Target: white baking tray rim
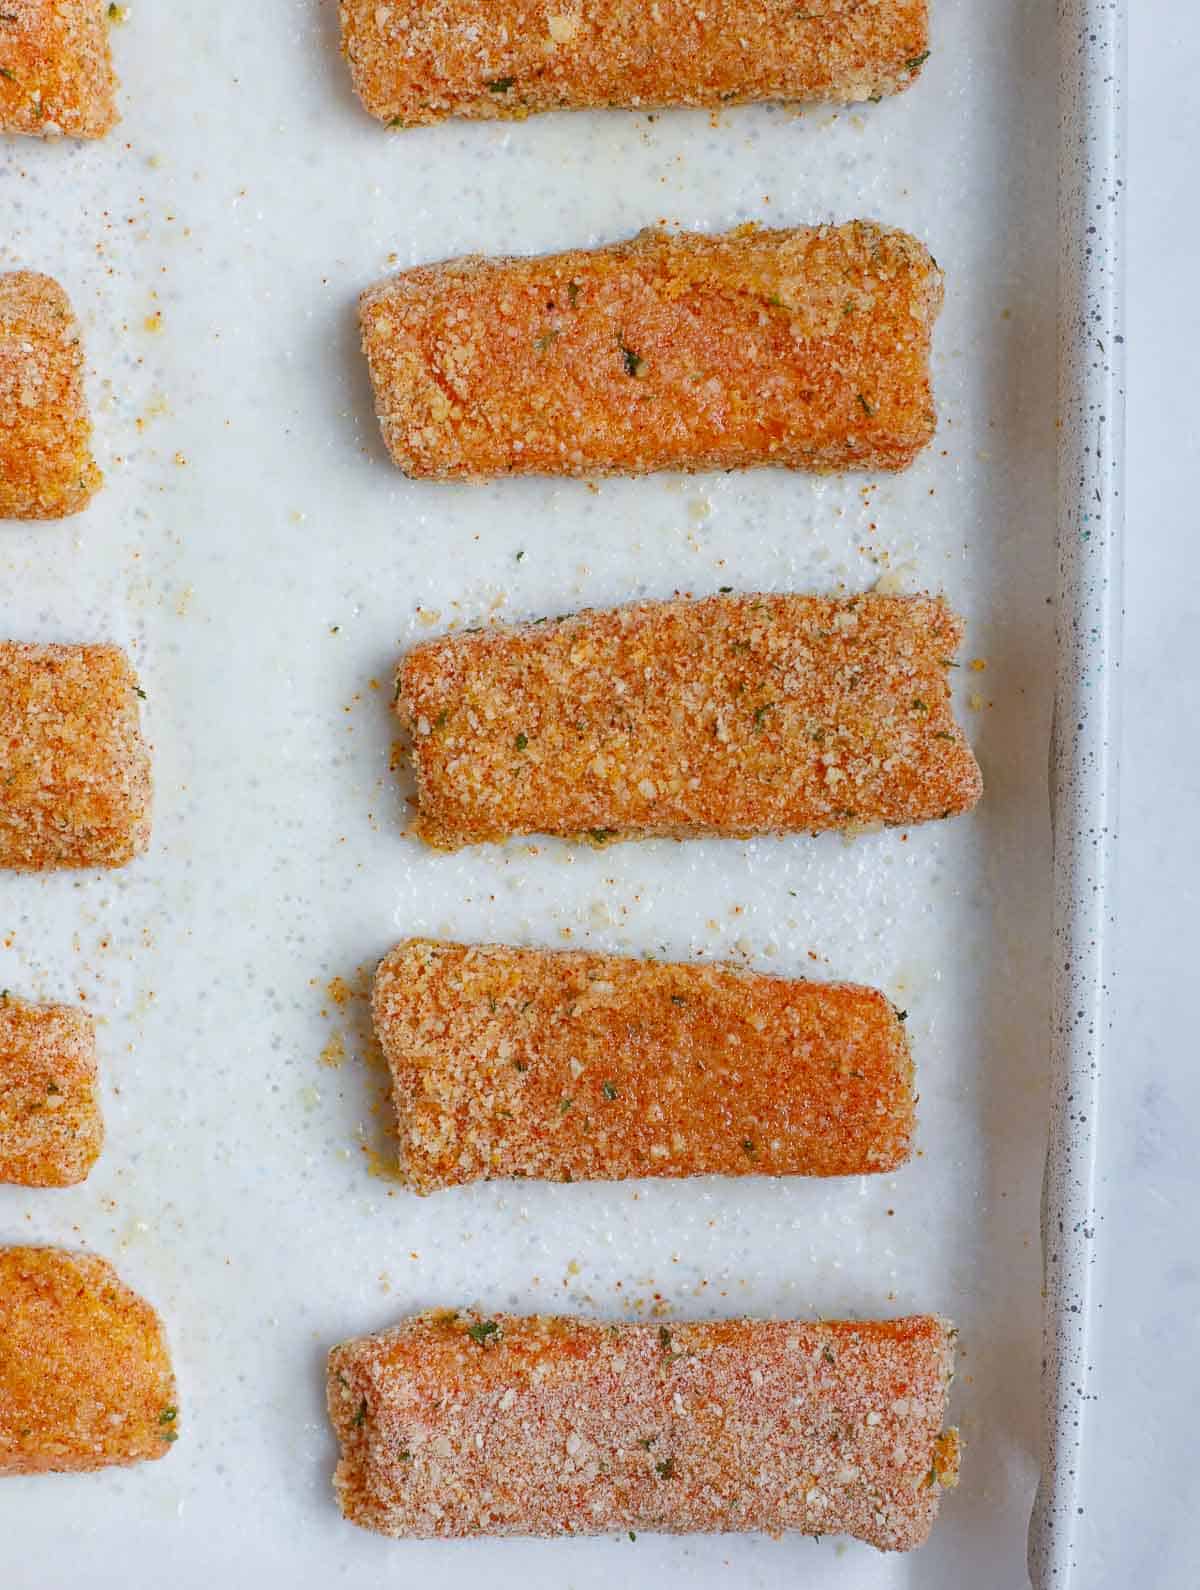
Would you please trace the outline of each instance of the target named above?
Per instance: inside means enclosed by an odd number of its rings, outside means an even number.
[[[1110,925],[1114,917],[1113,878],[1117,828],[1124,431],[1123,269],[1125,5],[1122,0],[1060,0],[1059,327],[1059,451],[1056,619],[1056,691],[1050,762],[1054,871],[1050,1125],[1042,1213],[1045,1303],[1042,1473],[1030,1529],[1029,1568],[1035,1590],[1078,1585],[1077,1544],[1087,1520],[1081,1504],[1080,1467],[1093,1391],[1089,1349],[1099,1219],[1096,1184],[1097,1120],[1101,1073],[1112,1030]]]

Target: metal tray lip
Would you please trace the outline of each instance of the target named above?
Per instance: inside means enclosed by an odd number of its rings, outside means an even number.
[[[1090,1355],[1097,1231],[1097,1123],[1101,1074],[1112,1030],[1110,938],[1117,831],[1124,450],[1124,269],[1126,0],[1058,0],[1059,96],[1059,405],[1055,706],[1050,751],[1050,789],[1053,848],[1052,1018],[1050,1056],[1051,1106],[1042,1210],[1044,1285],[1043,1429],[1041,1477],[1030,1526],[1028,1564],[1034,1590],[1065,1590],[1078,1585],[1078,1543],[1084,1524],[1081,1467],[1093,1394]]]

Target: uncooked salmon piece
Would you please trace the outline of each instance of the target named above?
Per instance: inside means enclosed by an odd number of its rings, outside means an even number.
[[[563,1181],[716,1174],[847,1176],[894,1170],[909,1157],[914,1123],[913,1069],[900,1017],[882,993],[846,984],[792,981],[719,964],[674,964],[605,955],[412,940],[389,953],[375,974],[374,1024],[392,1074],[403,1172],[409,1187],[421,1193],[479,1179],[513,1177]]]
[[[179,1433],[176,1387],[163,1327],[154,1309],[121,1281],[111,1265],[101,1258],[52,1248],[0,1247],[0,1474],[83,1471],[159,1458],[167,1452]]]
[[[35,1187],[73,1186],[85,1179],[100,1153],[104,1135],[97,1088],[94,1022],[89,1014],[71,1007],[30,1005],[6,991],[0,993],[0,1182]]]
[[[560,0],[445,0],[433,6],[414,0],[341,0],[342,41],[357,93],[368,112],[394,127],[434,122],[450,117],[522,119],[533,112],[560,109],[691,106],[716,108],[756,100],[862,102],[898,92],[913,83],[929,53],[927,0],[812,0],[811,4],[780,5],[779,0],[707,0],[703,8],[678,0],[632,5],[623,0],[597,0],[585,7]]]
[[[0,273],[0,519],[60,519],[85,508],[104,478],[93,459],[90,446],[91,428],[83,385],[83,360],[80,333],[65,291],[50,277],[30,272]]]
[[[59,868],[120,867],[145,850],[149,838],[151,803],[150,760],[140,733],[138,699],[142,693],[130,661],[119,648],[109,645],[63,646],[0,642],[0,868],[38,871]]]
[[[473,481],[511,475],[618,475],[775,465],[821,472],[903,469],[933,437],[936,421],[929,374],[930,339],[943,294],[942,273],[922,243],[902,232],[860,220],[843,225],[769,231],[749,225],[715,236],[650,230],[623,244],[536,258],[469,257],[407,270],[366,291],[360,304],[362,332],[385,441],[396,464],[412,477]]]
[[[982,792],[979,768],[953,716],[948,677],[963,625],[941,598],[868,595],[845,598],[761,594],[647,602],[534,624],[453,634],[418,645],[402,660],[395,708],[412,741],[418,808],[415,831],[431,845],[448,849],[532,832],[587,838],[598,844],[632,836],[734,836],[921,822],[969,810]]]
[[[101,138],[117,123],[116,86],[109,45],[108,0],[4,0],[0,10],[0,131],[43,137],[66,136],[83,139]]]
[[[630,1530],[678,1533],[799,1530],[812,1534],[849,1534],[885,1550],[911,1550],[928,1538],[944,1490],[958,1482],[958,1431],[941,1429],[953,1366],[953,1330],[937,1317],[817,1324],[736,1319],[702,1323],[636,1324],[444,1311],[412,1317],[378,1335],[341,1344],[329,1356],[327,1401],[342,1451],[334,1483],[345,1517],[365,1528],[399,1538],[525,1535],[586,1535]]]

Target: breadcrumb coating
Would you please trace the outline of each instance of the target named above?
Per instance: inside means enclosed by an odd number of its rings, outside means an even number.
[[[85,1012],[66,1006],[38,1006],[25,1003],[6,991],[0,993],[0,1182],[35,1187],[65,1187],[83,1182],[98,1157],[104,1140],[97,1086],[94,1021]]]
[[[137,676],[124,652],[112,645],[71,646],[0,642],[0,867],[27,870],[122,866],[144,851],[149,841],[151,806],[150,760],[140,732]]]
[[[567,0],[341,0],[342,41],[358,95],[368,112],[394,127],[436,122],[449,117],[521,119],[536,111],[615,107],[721,106],[765,100],[855,102],[895,93],[912,84],[929,54],[927,0],[823,0],[803,5],[780,5],[777,0],[709,0],[700,8],[681,0],[632,5],[626,0],[595,0],[586,8]]]
[[[4,0],[0,10],[0,131],[43,137],[66,136],[85,139],[100,138],[117,123],[116,80],[110,56],[106,0]]]
[[[913,1070],[901,1020],[882,993],[852,985],[791,981],[718,964],[670,964],[582,952],[556,952],[414,940],[399,945],[380,965],[374,983],[372,1017],[393,1077],[402,1170],[409,1186],[420,1194],[479,1179],[521,1177],[558,1181],[706,1175],[859,1175],[892,1170],[908,1159],[914,1125]]]
[[[361,299],[362,332],[384,438],[395,463],[412,477],[476,480],[519,474],[602,475],[774,465],[816,471],[903,469],[930,440],[937,425],[928,371],[931,334],[943,297],[942,274],[924,246],[903,232],[859,220],[843,226],[769,230],[749,225],[715,236],[648,230],[622,244],[537,258],[463,258],[408,270],[368,290]]]
[[[980,769],[953,718],[947,671],[961,640],[962,624],[941,598],[865,595],[846,598],[760,594],[648,602],[528,625],[453,634],[419,645],[401,662],[395,710],[411,736],[419,808],[414,830],[429,844],[445,849],[537,832],[604,842],[635,836],[744,836],[940,819],[972,808],[981,793]]]
[[[176,1438],[178,1427],[176,1387],[163,1327],[153,1308],[121,1282],[112,1266],[101,1258],[50,1248],[0,1248],[0,1474],[85,1471],[161,1458]]]
[[[80,333],[65,291],[50,277],[30,272],[0,273],[0,519],[57,519],[77,513],[85,507],[104,479],[90,451],[91,427],[83,384],[83,357]]]
[[[410,1318],[382,1334],[339,1345],[329,1355],[328,1402],[342,1453],[334,1481],[344,1515],[359,1526],[399,1538],[525,1535],[587,1535],[627,1529],[675,1533],[753,1531],[851,1535],[885,1550],[908,1550],[926,1541],[944,1490],[958,1482],[958,1432],[941,1428],[953,1365],[953,1330],[936,1317],[817,1324],[744,1320],[652,1325],[440,1311]]]

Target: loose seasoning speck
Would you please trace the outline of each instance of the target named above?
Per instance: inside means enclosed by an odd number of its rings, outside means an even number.
[[[647,365],[645,360],[622,341],[619,344],[626,374],[636,379],[642,379],[647,372]]]
[[[495,1321],[489,1320],[470,1325],[467,1330],[467,1334],[479,1345],[484,1345],[493,1336],[499,1333],[500,1327]]]

